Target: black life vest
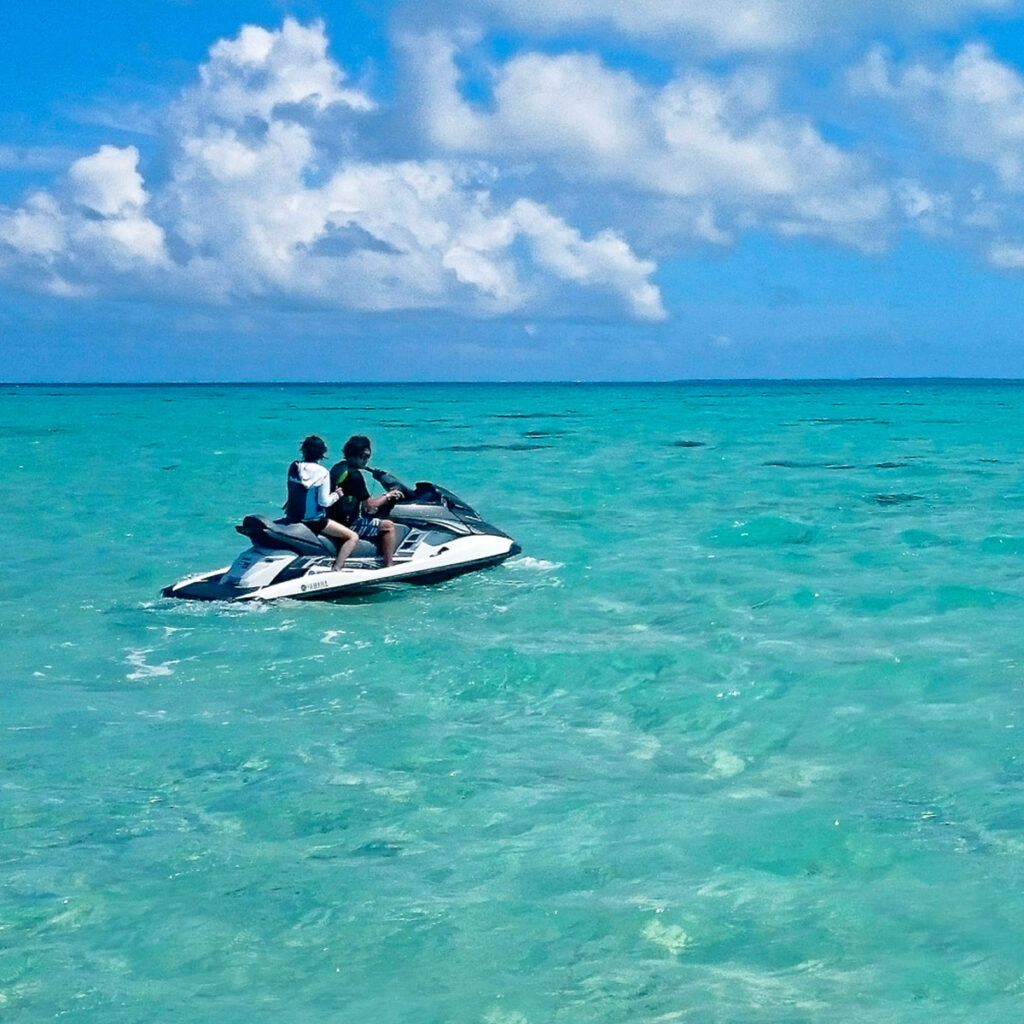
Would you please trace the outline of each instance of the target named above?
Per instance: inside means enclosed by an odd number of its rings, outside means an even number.
[[[331,508],[329,512],[329,518],[339,521],[346,525],[350,525],[361,515],[361,501],[353,495],[342,493],[337,501]],[[343,468],[336,478],[331,480],[333,490],[342,488],[343,483],[349,475],[349,469]]]

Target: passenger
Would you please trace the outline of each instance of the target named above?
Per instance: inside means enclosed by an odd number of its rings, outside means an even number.
[[[343,494],[342,500],[333,506],[330,513],[332,521],[341,521],[355,531],[359,537],[377,541],[384,567],[391,566],[394,555],[396,537],[394,522],[373,516],[403,497],[401,490],[393,489],[380,496],[371,497],[361,470],[365,468],[371,456],[371,442],[366,436],[356,435],[347,440],[343,450],[345,459],[333,466],[330,472],[330,484]]]
[[[325,534],[338,542],[338,551],[333,566],[333,570],[340,570],[358,542],[358,534],[345,524],[327,518],[327,509],[337,504],[342,497],[342,490],[331,488],[328,471],[318,463],[327,454],[327,445],[321,437],[312,435],[305,438],[300,447],[303,461],[295,461],[289,467],[287,483],[287,500],[285,506],[285,517],[288,522],[302,523],[316,534]]]

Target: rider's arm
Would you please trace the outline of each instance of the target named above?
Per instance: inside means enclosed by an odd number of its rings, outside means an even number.
[[[331,490],[329,478],[326,473],[319,487],[319,502],[322,507],[329,507],[337,502],[341,496],[341,492],[340,488]]]
[[[363,507],[368,514],[372,514],[376,512],[384,505],[391,501],[400,499],[403,496],[401,492],[396,489],[392,489],[383,495],[369,497],[364,500]]]

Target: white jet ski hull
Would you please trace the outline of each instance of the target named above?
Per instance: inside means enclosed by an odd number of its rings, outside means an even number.
[[[277,583],[276,578],[304,556],[294,555],[283,557],[281,552],[253,547],[242,553],[232,566],[184,579],[164,589],[164,596],[200,600],[248,601],[281,599],[318,600],[331,599],[346,594],[366,593],[388,585],[402,583],[419,584],[432,583],[497,564],[517,553],[520,549],[510,538],[470,535],[435,547],[424,543],[416,558],[398,561],[385,569],[374,559],[350,559],[342,570],[334,572],[330,557],[319,559],[319,564],[309,566],[298,576]],[[261,584],[256,581],[270,571],[270,580]]]
[[[162,589],[163,596],[204,601],[258,601],[279,599],[320,600],[367,592],[400,583],[431,583],[497,564],[521,551],[513,539],[481,519],[476,512],[450,492],[426,484],[416,485],[437,500],[401,503],[389,514],[399,530],[399,540],[392,565],[384,568],[372,543],[362,541],[340,571],[333,571],[333,546],[325,537],[317,537],[300,524],[290,524],[260,516],[247,516],[238,530],[252,539],[253,545],[241,553],[231,566],[189,577]]]

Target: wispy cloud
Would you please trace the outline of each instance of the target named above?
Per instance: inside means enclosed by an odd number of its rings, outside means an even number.
[[[1009,12],[1020,7],[1017,0],[850,0],[844,3],[824,3],[819,0],[720,0],[712,5],[703,0],[590,0],[585,5],[576,0],[467,0],[455,9],[497,14],[510,24],[544,33],[584,28],[605,29],[664,47],[688,48],[696,44],[726,52],[756,52],[792,50],[841,33],[871,32],[881,30],[909,32],[952,26],[977,14]]]
[[[76,154],[65,147],[49,146],[18,146],[0,143],[0,169],[19,171],[53,171],[66,167]]]
[[[997,59],[985,45],[971,42],[946,62],[929,64],[918,61],[899,62],[881,47],[875,48],[851,76],[851,85],[860,91],[883,98],[899,108],[904,116],[921,127],[932,142],[945,151],[989,167],[1005,187],[1024,190],[1024,76],[1015,68]]]
[[[948,237],[958,236],[976,245],[991,265],[1004,270],[1024,270],[1024,243],[1007,239],[1024,237],[1024,212],[1019,201],[1024,188],[1024,75],[981,43],[969,43],[944,60],[897,59],[884,47],[875,47],[848,76],[852,92],[879,101],[898,114],[908,133],[917,136],[918,144],[911,149],[920,175],[934,184],[902,187],[901,195],[910,218]]]

